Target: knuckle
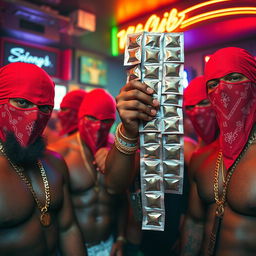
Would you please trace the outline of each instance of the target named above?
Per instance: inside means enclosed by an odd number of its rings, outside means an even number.
[[[136,108],[140,108],[141,107],[141,103],[139,101],[135,101],[134,104]]]

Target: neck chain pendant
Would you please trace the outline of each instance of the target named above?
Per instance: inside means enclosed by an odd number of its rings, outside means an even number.
[[[5,157],[6,157],[10,164],[21,179],[28,188],[30,191],[40,211],[40,222],[42,226],[47,227],[51,225],[51,217],[49,211],[48,213],[48,209],[50,205],[50,190],[49,183],[47,177],[46,172],[41,161],[38,161],[37,165],[38,165],[43,182],[45,195],[45,205],[43,206],[41,202],[39,200],[33,188],[31,181],[25,175],[23,169],[12,162],[5,152],[3,146],[0,142],[0,152],[2,152]]]
[[[40,217],[40,221],[42,225],[42,226],[47,227],[49,227],[51,224],[51,218],[50,213],[46,212],[41,212]]]

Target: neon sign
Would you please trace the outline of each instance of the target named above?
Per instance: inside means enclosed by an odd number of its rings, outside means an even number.
[[[143,31],[156,32],[163,32],[184,31],[188,27],[194,24],[202,22],[207,20],[225,16],[247,14],[256,14],[256,7],[236,7],[219,9],[198,14],[193,16],[192,12],[201,8],[204,7],[223,2],[233,1],[231,0],[211,0],[193,6],[182,11],[178,11],[176,8],[172,8],[169,12],[165,12],[161,17],[155,14],[153,14],[148,18],[144,24],[140,23],[130,26],[117,32],[118,44],[119,49],[122,50],[125,48],[127,34],[139,32]]]
[[[36,65],[42,68],[51,76],[59,77],[59,68],[58,70],[60,52],[54,49],[45,47],[38,47],[14,40],[4,39],[3,42],[3,46],[1,54],[2,56],[2,61],[1,65],[6,65],[10,63],[16,62],[20,62],[31,63]]]
[[[10,54],[7,58],[10,63],[15,62],[20,62],[31,63],[36,65],[40,67],[48,67],[52,66],[52,62],[50,60],[49,56],[47,55],[43,57],[34,56],[30,54],[31,53],[27,51],[26,52],[24,48],[16,47],[10,49]]]

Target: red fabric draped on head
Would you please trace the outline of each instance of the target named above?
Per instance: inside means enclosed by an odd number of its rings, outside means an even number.
[[[95,89],[87,94],[84,99],[80,107],[79,114],[79,123],[78,127],[80,135],[82,139],[91,151],[93,155],[97,152],[97,150],[103,147],[107,146],[107,142],[109,134],[110,129],[115,119],[116,104],[113,97],[109,93],[102,89]],[[91,116],[97,119],[95,120],[91,120],[84,116]]]
[[[80,89],[78,90],[74,90],[67,93],[64,97],[60,105],[61,108],[68,108],[73,109],[78,111],[81,104],[84,98],[87,93],[84,90]]]
[[[0,69],[0,105],[8,102],[10,98],[22,98],[27,100],[37,105],[49,105],[54,106],[54,84],[50,77],[44,70],[33,64],[18,62],[16,63],[12,63],[5,66]]]
[[[80,119],[86,115],[92,116],[100,120],[109,119],[115,119],[116,117],[116,113],[115,115],[116,109],[116,104],[114,99],[108,92],[103,89],[95,89],[86,94],[86,95],[80,107],[79,114],[79,119]]]
[[[204,76],[198,76],[191,81],[188,86],[184,91],[184,106],[196,105],[196,104],[205,99],[207,99],[207,94],[206,87],[205,83]]]
[[[13,63],[5,66],[0,69],[0,140],[5,141],[7,133],[13,133],[20,145],[24,147],[34,142],[37,137],[41,135],[50,117],[51,112],[45,113],[39,110],[37,106],[30,108],[20,108],[9,103],[9,99],[16,98],[26,99],[36,105],[47,105],[54,106],[54,84],[50,77],[44,70],[33,64],[21,63]]]
[[[214,79],[220,78],[230,73],[236,73],[234,72],[240,73],[246,76],[250,80],[256,84],[256,64],[255,60],[251,54],[244,49],[235,47],[228,47],[219,50],[214,53],[211,57],[207,63],[205,67],[205,81],[208,81]]]
[[[193,106],[193,109],[184,109],[187,115],[191,121],[196,132],[198,136],[200,136],[207,145],[212,142],[216,139],[218,128],[218,126],[215,113],[211,105],[197,105],[202,101],[208,99],[206,91],[206,86],[204,76],[199,76],[192,80],[187,87],[184,92],[184,106]]]
[[[61,109],[58,114],[58,117],[61,123],[62,129],[60,132],[60,135],[68,134],[77,130],[78,128],[78,112],[81,104],[86,94],[87,93],[83,90],[75,90],[66,94],[62,101],[60,105]]]

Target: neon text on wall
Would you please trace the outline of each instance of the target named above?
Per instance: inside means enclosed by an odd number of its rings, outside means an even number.
[[[179,12],[176,8],[172,8],[169,12],[165,12],[161,18],[157,14],[153,14],[148,18],[144,24],[140,23],[135,25],[129,26],[125,29],[121,29],[117,34],[118,42],[118,46],[120,50],[124,50],[126,41],[127,34],[139,32],[143,31],[156,32],[163,32],[184,31],[188,27],[194,24],[202,22],[206,20],[212,19],[225,16],[244,14],[256,14],[256,7],[236,7],[219,9],[211,11],[198,14],[194,16],[191,16],[192,11],[194,11],[206,6],[213,5],[217,3],[224,2],[233,1],[231,0],[211,0],[198,4]]]
[[[42,68],[43,67],[51,67],[52,65],[52,63],[48,55],[47,55],[43,57],[33,56],[27,51],[24,50],[26,49],[19,47],[15,47],[10,49],[10,55],[7,57],[9,62],[20,62],[31,63],[36,65]]]

